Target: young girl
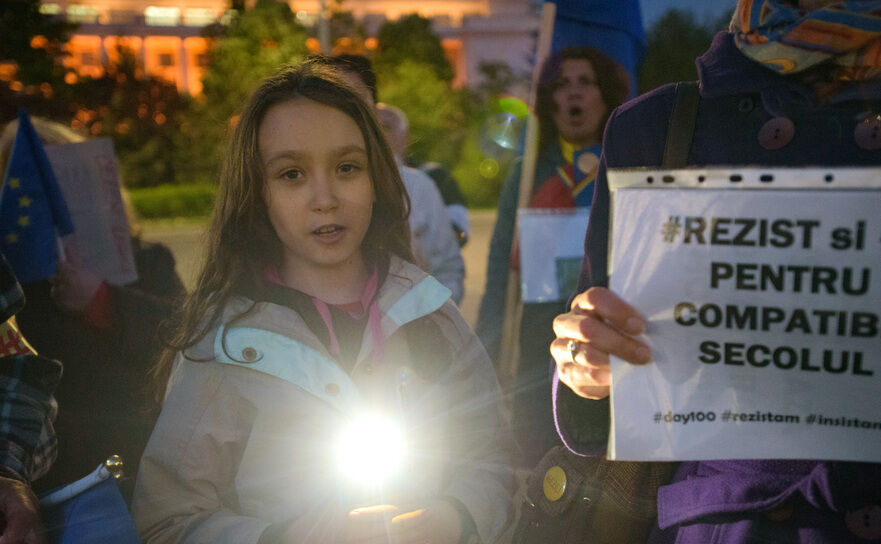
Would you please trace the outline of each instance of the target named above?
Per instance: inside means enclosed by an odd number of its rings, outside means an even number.
[[[225,162],[209,235],[207,260],[197,286],[186,304],[174,344],[178,353],[167,352],[156,371],[170,373],[163,410],[141,463],[132,511],[145,542],[228,542],[232,543],[365,542],[425,543],[492,542],[506,523],[510,500],[509,435],[498,411],[498,384],[485,352],[449,298],[449,291],[412,264],[407,223],[408,201],[393,158],[372,113],[330,68],[310,63],[284,70],[258,88],[239,118]],[[338,475],[338,454],[350,455],[349,469],[376,448],[382,436],[372,431],[340,453],[338,435],[359,415],[380,412],[400,426],[407,453],[396,477],[369,488],[364,482],[381,470],[368,468],[354,479]]]

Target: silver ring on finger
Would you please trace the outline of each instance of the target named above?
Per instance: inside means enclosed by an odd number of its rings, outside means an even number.
[[[567,344],[567,348],[569,352],[571,361],[573,364],[577,364],[576,360],[576,356],[580,347],[580,343],[574,339],[570,339]]]

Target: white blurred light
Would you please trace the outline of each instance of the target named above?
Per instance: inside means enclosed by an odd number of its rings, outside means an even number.
[[[399,470],[407,456],[406,442],[401,426],[391,419],[375,415],[367,415],[352,421],[347,428],[343,429],[338,438],[336,450],[337,464],[341,472],[354,481],[364,484],[379,484]]]
[[[180,8],[176,7],[153,6],[149,6],[144,9],[145,23],[149,26],[177,26],[180,21]]]

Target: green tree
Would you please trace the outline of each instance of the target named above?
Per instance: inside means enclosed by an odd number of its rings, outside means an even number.
[[[333,54],[349,53],[354,54],[365,54],[364,42],[366,38],[366,31],[363,24],[355,18],[353,13],[346,9],[342,0],[333,0],[329,6],[330,16],[329,20],[330,40]],[[317,32],[317,25],[313,30]]]
[[[698,79],[694,60],[706,51],[711,44],[716,24],[699,24],[691,12],[672,9],[663,15],[648,31],[646,52],[638,73],[638,82],[639,92],[642,93],[667,83]]]
[[[518,154],[513,150],[505,150],[497,146],[487,145],[492,138],[491,134],[493,122],[501,116],[510,115],[523,116],[527,112],[525,103],[514,98],[506,96],[511,88],[529,79],[528,75],[516,75],[508,64],[497,62],[484,62],[480,66],[481,81],[475,91],[475,99],[460,157],[453,172],[469,205],[476,207],[496,207],[498,197],[512,161]],[[522,109],[512,106],[518,102],[522,105]],[[492,149],[487,156],[483,150]]]
[[[408,150],[408,159],[416,165],[432,160],[447,165],[456,164],[466,132],[471,105],[468,91],[454,91],[448,82],[440,78],[433,67],[415,60],[404,59],[391,70],[383,71],[379,76],[379,96],[381,100],[399,107],[407,114],[410,127],[410,144]]]
[[[454,73],[452,67],[444,54],[440,38],[431,31],[431,22],[427,19],[416,14],[411,14],[390,22],[383,24],[378,33],[378,51],[375,61],[377,72],[391,72],[400,64],[405,61],[414,61],[431,67],[437,77],[443,81],[448,83],[452,81]]]
[[[203,181],[213,179],[223,146],[226,130],[235,120],[235,116],[250,95],[260,82],[286,64],[301,61],[308,53],[305,43],[307,36],[306,30],[298,24],[287,3],[270,0],[258,0],[255,6],[239,14],[216,42],[203,78],[203,96],[181,123],[177,177],[180,182]]]
[[[264,78],[274,73],[285,64],[301,61],[307,53],[305,42],[307,35],[305,29],[298,24],[288,4],[271,0],[259,0],[254,7],[241,13],[232,23],[225,34],[216,43],[203,79],[204,102],[207,109],[222,116],[222,120],[226,121],[240,108],[245,100]]]
[[[472,207],[492,208],[496,207],[502,185],[507,175],[510,162],[499,157],[490,157],[485,155],[481,149],[480,144],[481,135],[488,118],[486,108],[482,108],[478,115],[473,118],[462,144],[461,154],[453,170],[453,175],[458,182],[468,205]]]
[[[450,167],[457,161],[467,126],[468,112],[471,106],[469,92],[452,90],[453,70],[443,51],[440,40],[432,31],[429,20],[416,14],[411,14],[383,24],[378,33],[378,46],[374,64],[378,78],[379,99],[401,108],[408,116],[410,127],[409,163],[419,164],[428,161],[436,161]]]
[[[489,63],[481,67],[484,84],[474,91],[452,88],[453,70],[445,55],[439,38],[432,32],[429,20],[414,14],[383,25],[378,34],[378,50],[374,63],[377,73],[380,100],[400,107],[408,116],[410,124],[410,145],[408,151],[408,163],[417,164],[432,161],[440,163],[453,172],[470,206],[492,206],[497,198],[506,165],[497,157],[485,157],[480,148],[481,135],[486,121],[492,115],[500,112],[497,99],[516,78],[507,65]]]
[[[513,87],[524,78],[528,79],[529,75],[517,76],[506,62],[495,61],[489,62],[486,61],[479,64],[479,70],[481,81],[477,87],[476,92],[480,99],[485,102],[492,102],[508,92],[508,89]]]

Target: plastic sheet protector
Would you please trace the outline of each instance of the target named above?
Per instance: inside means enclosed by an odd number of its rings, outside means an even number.
[[[573,294],[576,287],[584,254],[584,239],[589,217],[589,207],[579,207],[560,209],[524,209],[518,211],[520,254],[521,286],[522,301],[526,303],[564,301]]]
[[[612,358],[612,426],[608,458],[622,460],[809,459],[881,462],[881,168],[750,169],[610,170],[611,212],[609,257],[610,288],[647,318],[647,333],[640,338],[651,347],[654,362],[640,367]]]

